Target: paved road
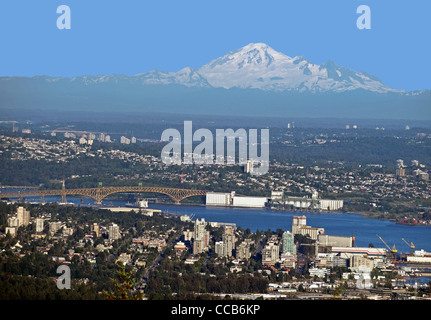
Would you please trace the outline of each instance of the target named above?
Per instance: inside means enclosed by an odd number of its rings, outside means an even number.
[[[160,263],[161,259],[164,257],[164,253],[162,252],[158,254],[158,255],[155,259],[152,264],[146,271],[143,276],[143,278],[145,282],[148,280],[149,272],[156,269]],[[171,245],[172,248],[175,244],[177,242],[180,240],[183,233],[183,229],[182,227],[177,238],[173,240],[170,244],[167,244],[168,246]]]

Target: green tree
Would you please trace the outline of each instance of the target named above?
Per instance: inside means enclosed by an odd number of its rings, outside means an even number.
[[[119,280],[115,279],[111,279],[114,285],[114,290],[109,292],[105,292],[105,297],[109,300],[142,300],[143,296],[141,292],[133,292],[134,284],[135,286],[135,281],[133,277],[133,272],[131,271],[127,272],[124,265],[121,263],[117,263],[118,270],[117,273]]]

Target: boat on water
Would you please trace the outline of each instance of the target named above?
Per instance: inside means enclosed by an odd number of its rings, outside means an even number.
[[[134,203],[126,203],[125,205],[126,207],[139,208],[148,208],[148,201],[144,200],[139,200],[139,199]]]

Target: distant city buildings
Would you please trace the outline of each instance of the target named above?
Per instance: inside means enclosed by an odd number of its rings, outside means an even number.
[[[124,136],[121,136],[120,141],[120,143],[125,144],[130,144],[130,139]]]
[[[136,143],[137,140],[136,137],[134,137],[130,138],[130,139],[124,136],[121,136],[120,141],[120,143],[124,144],[128,144],[132,143],[132,144]]]
[[[17,209],[16,214],[12,215],[7,218],[7,226],[5,229],[5,234],[9,233],[10,235],[14,237],[19,227],[23,226],[26,227],[29,225],[30,221],[30,211],[21,206],[20,205]]]
[[[409,168],[410,171],[412,176],[418,178],[419,180],[428,181],[429,179],[429,173],[423,170],[426,167],[422,164],[420,164],[418,160],[411,160],[411,164],[410,168],[406,165],[405,165],[403,160],[399,158],[396,162],[396,167],[395,176],[398,177],[405,177],[407,173],[406,172],[406,168]]]

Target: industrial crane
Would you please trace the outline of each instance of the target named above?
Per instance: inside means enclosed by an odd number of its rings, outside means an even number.
[[[396,248],[394,243],[392,250],[389,246],[388,246],[386,242],[378,235],[376,236],[379,237],[379,238],[385,245],[388,249],[390,251],[395,254],[397,253],[397,249]]]
[[[395,244],[394,244],[392,249],[388,246],[386,242],[378,235],[376,236],[379,237],[379,238],[385,245],[388,249],[393,255],[393,258],[395,266],[396,266],[396,262],[397,258],[396,256],[397,254],[397,250],[395,246]]]
[[[415,246],[412,241],[410,244],[403,238],[402,239],[411,249],[411,252],[412,254],[415,248]]]

